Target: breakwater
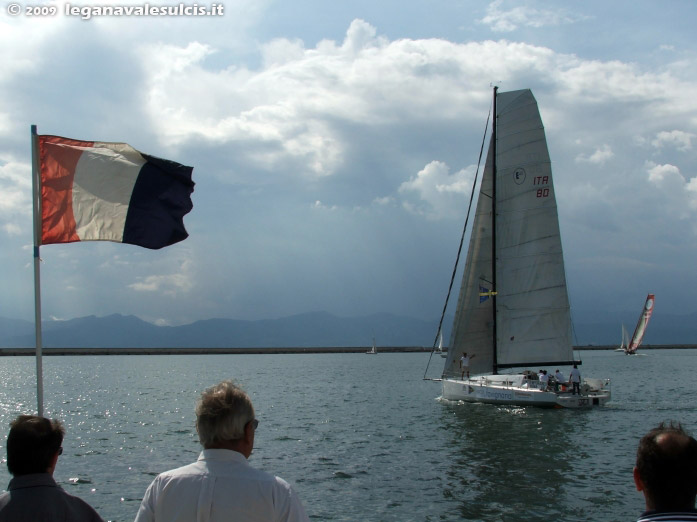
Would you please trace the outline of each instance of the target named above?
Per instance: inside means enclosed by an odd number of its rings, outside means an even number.
[[[298,347],[238,348],[230,347],[222,348],[218,347],[184,348],[62,348],[46,347],[42,349],[42,355],[47,356],[127,355],[189,355],[254,354],[258,355],[267,354],[302,354],[365,353],[370,349],[369,345],[361,347]],[[402,353],[431,352],[431,348],[420,346],[389,346],[378,348],[378,353]],[[0,357],[9,356],[35,356],[35,348],[0,348]],[[668,349],[697,349],[697,344],[685,344],[681,345],[642,345],[641,350]],[[582,346],[575,346],[574,350],[584,351],[589,350],[613,350],[617,347],[613,345],[586,345]]]
[[[42,348],[42,355],[47,356],[115,355],[189,355],[254,354],[293,354],[346,353],[366,353],[371,347],[365,346],[363,347],[290,347],[276,348],[272,347],[266,348],[208,348],[204,347],[198,348]],[[378,347],[378,353],[412,352],[431,352],[430,348],[414,346],[410,347]],[[0,356],[35,356],[35,348],[0,348]]]

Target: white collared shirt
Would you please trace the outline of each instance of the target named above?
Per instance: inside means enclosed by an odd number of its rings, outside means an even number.
[[[234,521],[263,522],[310,522],[298,497],[287,482],[280,478],[256,469],[249,465],[244,455],[235,451],[223,449],[208,449],[202,451],[197,462],[159,474],[147,489],[136,518],[134,522],[230,522]]]

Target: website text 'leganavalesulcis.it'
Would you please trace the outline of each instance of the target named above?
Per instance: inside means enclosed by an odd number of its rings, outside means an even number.
[[[71,17],[78,17],[84,20],[99,17],[157,17],[172,16],[187,17],[200,16],[219,17],[224,15],[224,5],[215,3],[208,5],[193,4],[157,5],[146,4],[134,5],[76,5],[67,3],[61,8],[55,5],[24,5],[14,2],[7,4],[6,12],[12,16],[24,15],[28,17],[49,17],[61,14]]]

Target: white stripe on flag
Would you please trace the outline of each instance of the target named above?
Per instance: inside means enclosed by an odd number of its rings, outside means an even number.
[[[73,186],[72,201],[77,233],[81,240],[103,240],[122,241],[124,228],[132,192],[142,166],[147,163],[141,154],[127,144],[95,142],[93,147],[84,150],[76,166]]]

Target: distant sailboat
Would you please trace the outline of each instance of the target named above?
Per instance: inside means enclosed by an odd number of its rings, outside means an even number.
[[[615,351],[627,352],[626,351],[627,346],[628,348],[629,342],[629,337],[628,333],[624,324],[622,324],[621,333],[621,343],[619,348],[615,349]]]
[[[623,324],[623,336],[621,349],[622,347],[626,355],[634,355],[641,344],[643,340],[647,326],[652,314],[654,306],[655,298],[654,294],[648,294],[642,311],[639,317],[638,322],[631,340],[625,343],[626,330]]]
[[[439,343],[435,353],[439,353],[443,358],[447,358],[447,348],[443,349],[443,341],[442,332],[439,337]]]
[[[443,399],[500,404],[582,408],[606,404],[610,399],[609,380],[582,379],[581,395],[559,390],[540,382],[534,372],[499,374],[502,369],[570,365],[581,363],[573,359],[570,312],[551,166],[543,127],[536,101],[530,90],[500,93],[494,88],[494,122],[491,141],[480,190],[451,338],[441,380]],[[472,377],[464,377],[463,361]]]
[[[372,348],[365,352],[367,354],[375,354],[379,353],[377,351],[375,340],[373,337],[373,341]]]

